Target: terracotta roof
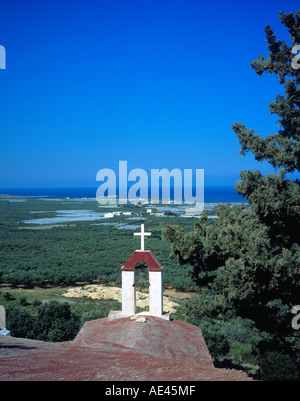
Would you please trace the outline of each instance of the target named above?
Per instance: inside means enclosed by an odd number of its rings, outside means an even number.
[[[147,264],[149,271],[162,271],[164,267],[162,267],[157,259],[150,250],[143,251],[139,250],[138,250],[133,253],[125,264],[121,269],[123,271],[134,271],[135,269],[135,265],[139,262],[144,262]]]
[[[127,318],[110,321],[106,318],[90,321],[85,324],[73,342],[52,343],[12,337],[0,336],[0,380],[35,380],[50,381],[67,380],[136,381],[236,381],[253,380],[245,372],[236,370],[215,368],[212,361],[201,331],[198,327],[174,320],[168,321],[153,317],[147,317],[147,321],[143,324]]]

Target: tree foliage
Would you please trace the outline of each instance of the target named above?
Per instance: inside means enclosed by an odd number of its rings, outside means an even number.
[[[16,202],[0,201],[1,220],[0,225],[0,283],[15,286],[22,285],[30,288],[51,285],[59,286],[64,285],[73,285],[79,282],[93,282],[121,284],[121,267],[128,259],[134,250],[139,247],[138,239],[132,235],[134,230],[119,229],[107,223],[96,225],[89,221],[80,221],[73,224],[65,223],[55,226],[24,224],[23,221],[43,216],[54,217],[59,206],[57,201],[44,201],[37,199],[27,199],[26,202]],[[161,226],[170,221],[170,217],[149,217],[146,212],[146,208],[129,205],[122,205],[123,211],[133,211],[148,217],[147,224],[152,233],[150,241],[152,250],[165,268],[164,280],[175,288],[182,289],[194,284],[187,275],[188,267],[178,275],[176,263],[169,258],[170,248],[169,244],[161,239]],[[87,202],[74,202],[70,201],[60,208],[81,210],[87,208]],[[107,208],[100,209],[97,201],[88,201],[88,208],[96,212],[107,212]],[[109,223],[129,223],[126,215],[109,219]],[[177,221],[186,226],[190,224],[184,217],[174,216],[172,220]],[[45,213],[33,213],[34,210]],[[139,219],[133,224],[140,224]]]
[[[193,278],[199,287],[208,287],[210,291],[202,291],[196,301],[187,302],[187,313],[191,312],[199,318],[228,317],[239,317],[252,320],[266,339],[257,349],[262,356],[271,346],[289,357],[282,357],[282,360],[300,361],[299,333],[291,327],[291,307],[299,303],[300,261],[300,182],[298,178],[300,157],[300,70],[294,69],[291,64],[293,58],[292,47],[300,42],[300,9],[295,15],[280,13],[280,20],[288,28],[293,46],[288,46],[286,42],[277,39],[271,27],[267,25],[265,29],[268,52],[268,59],[261,56],[250,64],[259,76],[265,73],[275,74],[284,89],[284,95],[278,95],[270,105],[270,112],[279,116],[278,124],[279,130],[277,134],[271,134],[266,137],[256,134],[253,129],[246,129],[242,123],[235,123],[232,127],[241,145],[241,155],[251,151],[259,162],[266,160],[276,169],[281,168],[279,172],[265,176],[259,171],[242,171],[236,190],[247,199],[250,209],[244,206],[231,208],[224,205],[219,205],[216,213],[218,217],[211,226],[207,224],[207,216],[203,215],[194,226],[194,231],[184,234],[179,226],[168,226],[164,233],[165,237],[171,244],[173,257],[177,258],[181,265],[188,263],[193,266]],[[288,177],[288,173],[295,173]]]
[[[32,315],[24,309],[20,309],[14,305],[7,306],[7,327],[9,327],[11,332],[14,337],[21,337],[53,342],[57,342],[73,340],[79,331],[81,324],[81,317],[79,313],[71,309],[71,305],[65,302],[60,302],[52,300],[47,303],[38,306],[36,313]]]
[[[251,62],[251,66],[260,77],[264,73],[275,74],[280,84],[284,87],[285,95],[278,95],[274,101],[269,104],[271,114],[275,114],[280,117],[278,120],[279,132],[275,134],[270,134],[266,138],[256,133],[253,129],[247,130],[242,123],[235,123],[233,129],[236,133],[241,145],[241,149],[240,153],[243,155],[250,150],[258,161],[268,160],[275,168],[285,168],[289,173],[300,168],[300,144],[299,140],[300,130],[300,117],[299,113],[300,101],[300,78],[299,69],[292,68],[292,60],[295,56],[292,52],[293,46],[300,44],[300,9],[295,16],[291,13],[286,14],[280,11],[280,20],[288,29],[292,43],[291,47],[284,41],[277,39],[275,33],[269,25],[266,25],[265,30],[268,53],[268,58],[266,59],[262,56],[258,56],[257,60]]]

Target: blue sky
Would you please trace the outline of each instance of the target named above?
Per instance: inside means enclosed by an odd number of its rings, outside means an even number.
[[[238,154],[240,146],[230,126],[238,120],[264,136],[277,131],[276,116],[270,116],[268,105],[282,91],[274,76],[258,77],[250,67],[250,62],[260,55],[267,55],[264,30],[265,24],[270,24],[280,38],[290,42],[287,30],[282,26],[278,17],[279,11],[296,12],[299,7],[299,1],[219,1],[211,2],[199,0],[92,0],[31,1],[2,0],[0,4],[0,44],[6,48],[6,70],[0,70],[0,129],[1,135],[0,188],[97,186],[96,174],[99,169],[110,168],[117,172],[119,160],[127,160],[129,169],[140,168],[149,171],[154,168],[205,169],[205,185],[234,185],[242,169],[259,169],[265,173],[274,171],[268,164],[257,163],[251,154],[241,158]]]

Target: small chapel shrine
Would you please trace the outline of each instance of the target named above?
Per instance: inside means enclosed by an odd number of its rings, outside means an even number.
[[[152,234],[144,231],[144,224],[141,224],[141,232],[137,233],[134,233],[134,236],[140,236],[141,240],[141,249],[134,251],[126,263],[121,267],[122,277],[122,311],[111,311],[108,318],[112,320],[125,317],[141,315],[146,316],[155,316],[166,320],[170,320],[170,313],[163,313],[163,268],[150,250],[145,250],[145,237],[149,236]],[[142,262],[148,266],[144,269],[149,271],[149,311],[136,313],[136,287],[135,283],[136,279],[136,265],[140,262]]]

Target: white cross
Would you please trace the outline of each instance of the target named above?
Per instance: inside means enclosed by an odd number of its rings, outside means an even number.
[[[134,233],[134,236],[141,236],[141,250],[144,251],[144,237],[147,236],[151,236],[151,233],[149,232],[144,232],[144,224],[141,224],[141,233]]]

